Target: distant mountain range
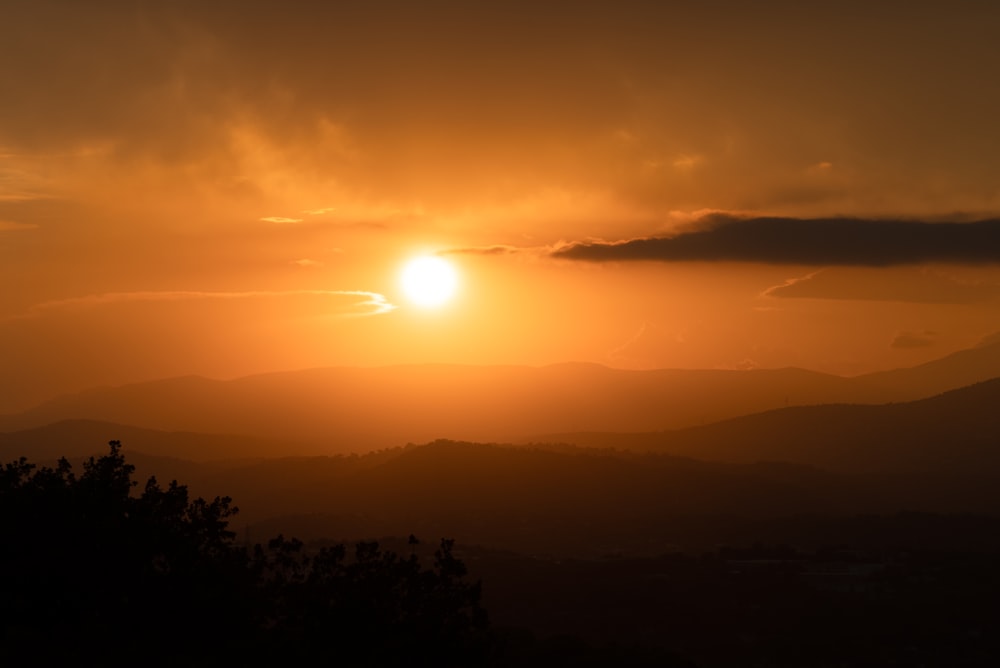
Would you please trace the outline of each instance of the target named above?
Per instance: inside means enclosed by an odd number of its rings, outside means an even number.
[[[253,459],[271,457],[320,454],[319,446],[236,435],[183,432],[168,432],[94,420],[68,419],[29,429],[7,433],[0,433],[0,462],[11,461],[21,456],[29,456],[35,462],[50,462],[62,457],[79,458],[106,453],[109,440],[119,440],[130,455],[134,449],[155,457],[168,457],[197,462],[207,461]]]
[[[579,434],[583,432],[647,432],[682,429],[784,407],[826,404],[879,404],[914,400],[1000,376],[1000,340],[993,341],[917,367],[848,378],[795,369],[735,371],[721,370],[620,370],[589,364],[562,364],[543,367],[426,365],[373,368],[328,368],[258,375],[227,381],[182,377],[93,390],[57,398],[15,415],[0,416],[0,432],[12,433],[64,422],[53,430],[100,429],[93,421],[189,435],[180,439],[188,450],[220,450],[226,458],[246,447],[247,457],[278,449],[274,454],[359,452],[442,438],[475,441],[517,441],[539,434]],[[193,434],[244,435],[256,441],[201,442]],[[101,438],[124,438],[122,428]],[[92,420],[68,428],[64,420]]]
[[[352,455],[315,456],[318,445],[240,436],[158,431],[77,419],[0,436],[0,464],[25,453],[37,463],[64,455],[76,461],[105,451],[108,438],[119,439],[140,483],[151,475],[188,484],[196,496],[230,495],[242,510],[234,526],[254,541],[277,534],[346,539],[396,535],[451,536],[466,544],[491,545],[519,551],[556,554],[657,553],[685,545],[711,545],[736,538],[754,540],[773,535],[776,539],[831,540],[815,531],[840,531],[834,518],[911,511],[942,513],[1000,513],[1000,456],[1000,428],[992,416],[1000,398],[1000,378],[913,402],[879,405],[827,405],[783,408],[678,431],[637,434],[578,434],[575,440],[588,448],[565,444],[504,445],[443,440]]]
[[[739,463],[762,461],[792,462],[835,471],[858,473],[924,473],[973,475],[977,474],[1000,475],[1000,422],[995,414],[1000,403],[1000,377],[917,401],[880,405],[853,405],[835,404],[782,408],[681,430],[640,433],[568,433],[540,436],[537,440],[575,444],[579,446],[655,452],[706,460]]]

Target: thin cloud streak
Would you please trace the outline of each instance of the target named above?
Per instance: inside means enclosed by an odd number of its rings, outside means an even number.
[[[0,231],[18,231],[38,228],[38,225],[34,224],[0,220]]]
[[[456,248],[439,251],[436,255],[457,255],[461,254],[472,255],[501,255],[522,253],[529,249],[506,245],[498,245]]]
[[[936,262],[963,264],[1000,264],[1000,218],[968,223],[933,223],[914,221],[843,218],[804,219],[771,217],[747,218],[713,215],[705,218],[697,228],[669,237],[645,237],[612,242],[590,241],[570,243],[548,251],[553,258],[595,262],[657,261],[661,262],[720,261],[805,265],[882,267]]]
[[[982,281],[971,282],[960,280],[941,272],[910,268],[900,269],[888,274],[876,274],[877,269],[853,268],[824,268],[799,277],[789,278],[782,283],[768,288],[761,293],[760,297],[783,299],[820,299],[905,302],[927,304],[965,304],[984,303],[1000,299],[1000,285]]]
[[[269,217],[264,217],[260,219],[261,221],[274,223],[277,224],[289,224],[300,223],[304,220],[299,218],[294,218],[275,216]]]
[[[226,300],[257,298],[278,298],[299,296],[360,297],[365,299],[351,303],[351,307],[370,307],[370,311],[363,313],[342,313],[337,315],[346,318],[371,316],[387,313],[398,308],[383,295],[375,292],[354,290],[293,290],[291,291],[250,291],[228,292],[193,291],[146,291],[102,293],[44,302],[31,306],[26,313],[8,318],[8,321],[39,317],[47,313],[78,309],[84,309],[123,303],[146,302],[172,302],[209,299]]]

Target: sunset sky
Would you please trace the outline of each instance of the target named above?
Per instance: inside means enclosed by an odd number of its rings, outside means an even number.
[[[1000,7],[990,2],[409,2],[187,2],[4,0],[0,35],[0,413],[84,387],[190,374],[220,378],[303,367],[438,362],[535,365],[582,360],[625,368],[743,368],[797,366],[846,375],[916,364],[974,344],[1000,329]],[[399,281],[406,260],[429,253],[448,259],[459,275],[456,296],[433,309],[409,301]]]

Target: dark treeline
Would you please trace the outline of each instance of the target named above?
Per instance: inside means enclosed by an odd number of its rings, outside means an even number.
[[[229,497],[193,498],[182,484],[137,483],[116,441],[109,454],[84,460],[79,476],[66,460],[41,469],[22,459],[0,469],[0,665],[246,666],[304,664],[354,666],[762,666],[994,665],[1000,646],[991,630],[1000,626],[999,519],[992,515],[926,513],[710,516],[695,512],[705,487],[746,486],[742,469],[704,472],[700,463],[630,455],[547,451],[443,442],[373,456],[324,463],[366,473],[361,486],[348,475],[316,478],[325,461],[270,462],[272,478],[299,484],[281,488],[312,503],[319,488],[338,488],[372,507],[407,502],[407,519],[422,535],[463,525],[455,517],[476,517],[479,543],[423,542],[400,530],[373,540],[344,541],[329,517],[313,517],[329,531],[326,541],[274,538],[255,544],[230,528],[236,509]],[[688,515],[653,513],[634,523],[625,512],[664,498],[688,503]],[[578,552],[499,550],[512,528],[523,534],[516,544],[578,546]],[[273,534],[254,529],[253,539],[288,531],[290,518],[275,517]],[[239,477],[225,478],[243,494],[266,479],[254,475],[238,486]],[[754,485],[734,498],[760,501],[768,486]],[[788,470],[766,466],[766,480],[786,480]],[[687,536],[692,549],[669,548],[667,539]],[[656,549],[614,550],[646,541]],[[677,471],[662,479],[658,465]]]
[[[139,493],[133,493],[132,466],[126,463],[115,441],[109,454],[87,461],[78,477],[65,459],[54,467],[37,468],[23,459],[0,468],[0,569],[5,583],[0,596],[3,665],[282,665],[301,660],[361,666],[414,665],[477,665],[488,660],[487,616],[479,604],[479,584],[466,582],[464,564],[452,554],[452,542],[443,539],[430,564],[415,549],[406,557],[380,548],[377,542],[359,542],[350,553],[343,543],[309,551],[300,541],[279,537],[251,548],[238,544],[227,523],[237,510],[228,498],[190,499],[186,487],[173,482],[162,488],[153,477]]]

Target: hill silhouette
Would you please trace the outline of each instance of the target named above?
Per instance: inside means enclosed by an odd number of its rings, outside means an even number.
[[[993,491],[998,477],[918,474],[852,475],[793,464],[704,462],[675,456],[567,447],[539,447],[438,441],[357,456],[295,457],[239,462],[195,463],[130,455],[144,476],[162,471],[189,481],[192,491],[202,496],[229,492],[241,501],[241,525],[255,538],[282,532],[312,538],[360,539],[418,532],[427,535],[449,535],[468,545],[488,545],[525,552],[598,555],[616,551],[656,553],[691,540],[721,542],[734,521],[769,521],[806,515],[825,516],[912,511],[939,512],[1000,512],[1000,500]]]
[[[292,520],[311,519],[327,538],[342,527],[333,513],[360,512],[352,531],[390,531],[384,541],[358,541],[352,555],[338,538],[309,544],[280,537],[255,546],[248,531],[233,531],[230,499],[193,500],[186,485],[149,483],[139,492],[116,444],[110,457],[87,460],[79,478],[65,461],[53,469],[33,469],[23,461],[0,467],[0,515],[7,538],[0,560],[15,577],[0,592],[0,627],[9,642],[0,654],[20,665],[98,664],[131,666],[140,655],[145,665],[270,665],[309,661],[342,665],[529,666],[568,665],[738,666],[750,652],[774,666],[801,666],[805,656],[831,657],[839,665],[866,665],[873,655],[891,665],[916,657],[923,666],[958,657],[960,665],[993,665],[997,583],[995,565],[1000,543],[997,517],[916,513],[852,515],[884,481],[876,477],[832,474],[796,465],[704,463],[677,457],[554,446],[525,447],[440,441],[365,455],[190,463],[205,485],[238,481],[258,498],[238,499],[240,507],[274,504],[315,511],[309,516],[275,517],[269,526],[288,528]],[[438,550],[397,529],[413,526],[457,528],[481,544],[521,549],[521,554],[442,540]],[[831,652],[830,628],[849,639]],[[884,508],[914,503],[900,496]],[[252,527],[257,542],[267,521]]]
[[[297,454],[311,451],[328,453],[369,450],[443,438],[474,441],[523,441],[539,434],[574,432],[643,432],[680,429],[789,406],[828,404],[878,404],[913,400],[1000,376],[1000,339],[989,339],[982,345],[918,367],[848,378],[791,368],[763,370],[620,370],[593,364],[560,364],[542,367],[503,366],[418,365],[371,368],[338,367],[264,374],[224,381],[189,376],[91,390],[54,399],[19,414],[0,416],[0,432],[24,431],[67,420],[92,420],[168,432],[241,435],[282,443],[274,454]]]
[[[372,449],[445,437],[465,440],[500,441],[551,431],[606,430],[637,431],[689,426],[793,403],[890,400],[891,393],[867,388],[856,381],[793,369],[749,371],[623,371],[592,365],[562,365],[542,368],[429,366],[370,369],[321,369],[256,376],[229,381],[181,378],[90,391],[54,400],[21,414],[0,419],[0,431],[20,431],[74,418],[103,421],[164,431],[251,435],[256,438],[317,444],[336,449]]]
[[[924,398],[950,390],[970,385],[1000,376],[1000,332],[984,338],[978,345],[970,349],[960,350],[949,355],[914,367],[872,373],[857,377],[867,384],[901,393],[897,400]]]
[[[666,548],[692,532],[698,517],[775,518],[808,514],[1000,511],[995,489],[1000,475],[1000,427],[992,415],[1000,399],[1000,378],[916,400],[874,403],[894,391],[865,377],[848,379],[793,369],[753,371],[626,371],[574,364],[538,368],[432,365],[370,369],[317,369],[218,381],[190,377],[95,390],[58,399],[2,421],[0,456],[11,459],[25,454],[42,461],[64,454],[79,459],[95,452],[94,444],[121,438],[140,473],[185,480],[201,495],[231,494],[241,499],[243,524],[280,530],[283,522],[309,528],[303,534],[358,538],[418,531],[525,550],[606,551]],[[988,367],[1000,343],[994,342],[936,362],[941,384],[968,373],[975,359]],[[482,444],[511,441],[491,434],[549,433],[545,445],[507,446]],[[681,429],[663,429],[662,424],[701,422],[707,411],[741,415]],[[908,372],[925,379],[931,375],[925,365],[892,373],[901,386]],[[805,406],[783,405],[831,396],[841,400]],[[474,434],[471,438],[436,439],[442,434]],[[428,445],[399,447],[417,440]],[[758,404],[772,409],[752,413]]]
[[[682,430],[637,434],[589,433],[548,435],[546,439],[592,447],[614,447],[633,450],[647,450],[716,461],[747,462],[766,460],[791,462],[843,472],[924,473],[953,473],[971,475],[992,475],[1000,473],[1000,424],[995,417],[995,407],[1000,404],[1000,377],[917,401],[880,405],[824,405],[783,408]]]
[[[314,445],[228,434],[212,434],[189,432],[168,432],[94,420],[68,419],[38,427],[7,433],[0,433],[0,460],[28,456],[39,461],[55,460],[60,457],[77,458],[100,454],[105,449],[99,445],[111,435],[128,444],[142,443],[142,454],[163,457],[172,457],[192,461],[205,461],[316,454],[322,449]]]
[[[188,377],[93,390],[56,399],[21,414],[0,418],[0,431],[18,431],[68,419],[90,419],[160,430],[252,435],[260,438],[317,443],[336,448],[372,449],[446,437],[466,440],[501,441],[545,431],[588,429],[654,429],[693,424],[782,405],[792,397],[811,403],[853,398],[852,383],[841,378],[797,370],[727,371],[662,370],[634,372],[583,364],[570,364],[536,368],[528,367],[426,365],[377,368],[332,368],[259,375],[224,382]]]

